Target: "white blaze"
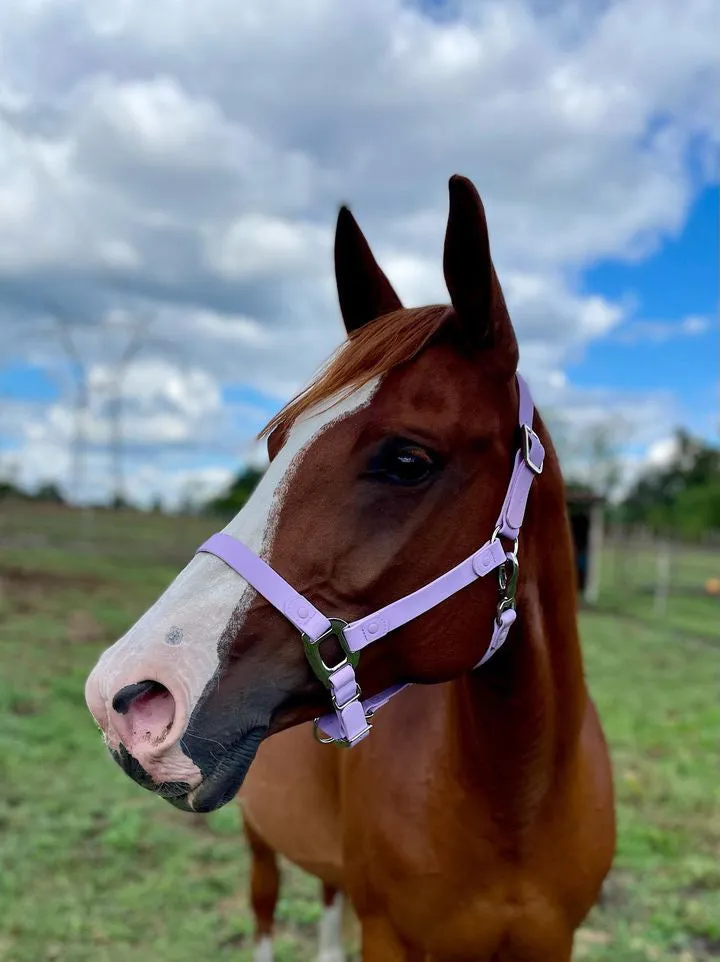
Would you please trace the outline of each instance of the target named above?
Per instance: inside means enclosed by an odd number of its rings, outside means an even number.
[[[218,666],[218,643],[236,609],[242,615],[252,600],[254,589],[217,557],[204,553],[194,557],[152,607],[135,624],[121,639],[103,653],[86,683],[86,699],[110,746],[116,748],[120,739],[112,723],[114,713],[110,705],[115,694],[124,686],[144,680],[156,680],[169,689],[176,701],[176,718],[164,744],[138,759],[156,780],[187,780],[193,788],[202,776],[177,743],[202,693]],[[276,525],[288,485],[310,446],[327,427],[368,404],[378,384],[377,378],[338,403],[321,405],[296,421],[284,444],[244,507],[224,530],[266,559],[271,551]]]

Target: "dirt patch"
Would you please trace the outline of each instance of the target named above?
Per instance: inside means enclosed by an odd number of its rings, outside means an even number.
[[[30,698],[20,698],[12,699],[9,708],[11,714],[22,717],[33,716],[40,712],[40,705],[35,701]]]
[[[26,588],[60,590],[70,588],[80,588],[84,590],[97,590],[107,582],[97,575],[87,573],[45,570],[41,571],[23,568],[18,566],[0,567],[0,582],[4,582],[7,589]]]
[[[67,591],[81,592],[86,596],[95,596],[108,585],[99,577],[83,573],[42,571],[34,571],[18,567],[0,568],[0,615],[19,614],[24,615],[49,610],[55,598]],[[74,636],[83,631],[87,634],[88,626],[87,616],[82,615],[84,628],[80,628],[81,621],[77,621],[77,627],[73,629]],[[89,640],[98,636],[97,630]],[[73,637],[71,641],[81,639]]]
[[[107,629],[88,611],[82,609],[71,612],[67,620],[66,634],[68,642],[72,644],[87,644],[104,639],[107,634]]]
[[[702,954],[698,958],[705,959],[715,959],[720,958],[720,939],[716,938],[700,937],[693,938],[692,946],[694,951]]]
[[[224,949],[236,949],[240,950],[251,944],[252,940],[250,936],[240,933],[229,936],[219,942],[219,948]]]
[[[707,892],[714,892],[720,890],[720,874],[713,874],[703,877],[684,887],[682,891],[685,895],[690,896],[700,895]]]
[[[632,880],[626,873],[622,873],[614,870],[606,879],[603,884],[600,894],[597,901],[597,905],[603,909],[608,910],[618,909],[627,904],[627,896],[626,891]]]
[[[585,958],[596,946],[608,946],[612,944],[613,940],[612,934],[607,931],[583,927],[577,931],[575,938],[575,953],[574,958],[580,959]]]

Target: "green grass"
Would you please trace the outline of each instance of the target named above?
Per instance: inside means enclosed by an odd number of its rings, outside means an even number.
[[[213,523],[155,518],[97,516],[90,536],[78,532],[78,516],[52,511],[43,516],[0,518],[0,768],[0,962],[135,962],[139,958],[180,962],[250,960],[251,920],[246,901],[247,858],[235,805],[207,817],[186,816],[134,786],[109,760],[84,706],[82,691],[86,674],[100,651],[151,603]],[[582,626],[589,680],[611,742],[616,776],[620,836],[616,864],[603,900],[578,937],[576,958],[599,962],[689,962],[720,957],[720,882],[719,651],[675,634],[605,615],[584,613]],[[311,960],[319,906],[316,882],[288,868],[279,915],[278,960]],[[19,542],[28,531],[43,532],[32,544]]]

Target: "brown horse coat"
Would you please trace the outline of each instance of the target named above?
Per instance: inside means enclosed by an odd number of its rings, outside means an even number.
[[[518,618],[506,643],[483,668],[473,670],[489,642],[498,595],[496,580],[486,577],[364,651],[357,677],[366,696],[399,681],[417,682],[378,713],[371,736],[351,751],[318,746],[305,723],[327,709],[326,693],[308,669],[295,629],[216,558],[196,558],[142,620],[102,658],[87,683],[88,702],[118,761],[137,780],[193,810],[208,810],[230,799],[247,775],[241,793],[254,860],[252,894],[258,922],[258,958],[267,959],[278,877],[273,853],[280,853],[323,880],[328,907],[337,889],[348,894],[361,925],[363,962],[568,962],[574,933],[597,897],[612,860],[615,838],[613,792],[607,746],[586,687],[577,628],[575,578],[561,471],[545,427],[536,413],[534,426],[546,449],[545,468],[533,486],[519,544]],[[322,375],[269,425],[270,469],[252,499],[227,530],[242,538],[323,612],[351,621],[417,589],[473,553],[490,535],[504,496],[517,444],[517,343],[491,259],[484,209],[471,182],[453,177],[443,267],[453,306],[404,310],[348,210],[340,211],[335,252],[340,305],[350,338]],[[166,651],[178,628],[184,629],[188,647]],[[337,945],[320,947],[325,962],[342,958]]]

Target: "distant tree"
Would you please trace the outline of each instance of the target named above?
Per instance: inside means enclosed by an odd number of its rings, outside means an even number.
[[[46,482],[41,484],[33,491],[29,491],[15,483],[5,480],[0,481],[0,500],[7,499],[26,501],[34,501],[61,504],[65,504],[65,500],[57,485],[53,482]]]
[[[14,483],[8,480],[0,480],[0,501],[5,499],[12,500],[28,500],[29,496],[24,490]]]
[[[208,502],[206,510],[212,514],[235,515],[245,504],[264,474],[263,470],[249,466],[239,473],[224,493]]]
[[[58,487],[54,482],[47,482],[40,485],[33,496],[33,500],[50,503],[64,504],[65,500]]]
[[[675,452],[668,464],[650,469],[641,476],[621,504],[621,516],[627,523],[647,525],[653,529],[676,533],[684,537],[697,538],[705,532],[720,530],[720,449],[691,436],[687,431],[680,429],[675,434]]]

